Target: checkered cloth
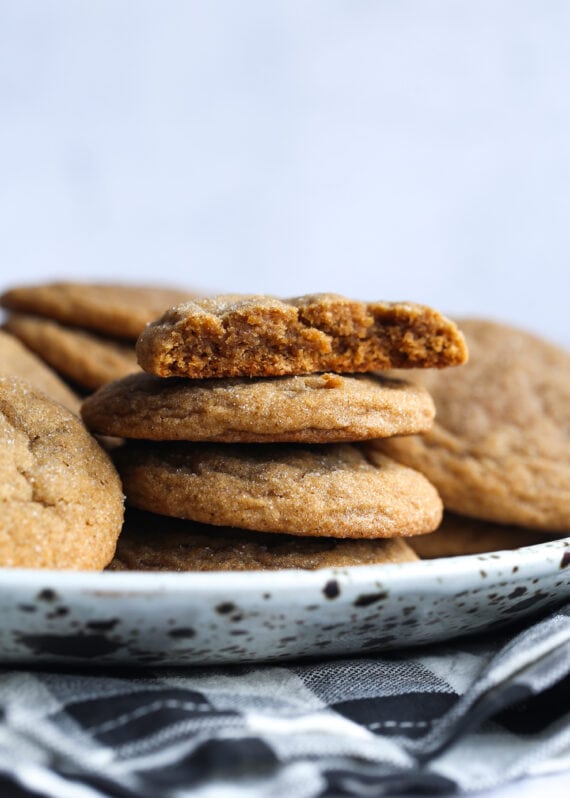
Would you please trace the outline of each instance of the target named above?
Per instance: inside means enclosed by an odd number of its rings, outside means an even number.
[[[493,786],[524,775],[550,772],[570,766],[570,604],[523,631],[411,651],[322,662],[130,672],[68,672],[0,670],[0,795],[36,794],[58,798],[92,798],[111,795],[123,798],[254,796],[313,797],[390,795],[413,790],[434,793],[465,792]]]

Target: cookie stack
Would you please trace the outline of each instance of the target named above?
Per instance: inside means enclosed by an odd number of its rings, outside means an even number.
[[[136,338],[146,325],[167,307],[185,301],[195,295],[185,291],[147,286],[58,282],[10,289],[0,297],[0,305],[9,310],[10,314],[4,324],[5,328],[59,373],[82,391],[92,391],[109,382],[139,370],[134,350]]]
[[[410,303],[361,303],[326,293],[284,301],[271,297],[229,295],[189,302],[174,308],[144,330],[137,343],[138,361],[145,371],[107,385],[84,402],[81,414],[91,431],[128,439],[116,457],[128,503],[137,509],[206,525],[189,531],[213,540],[219,527],[233,539],[225,548],[234,569],[240,548],[280,536],[294,536],[294,548],[323,539],[340,552],[344,543],[351,545],[350,563],[359,562],[354,539],[361,540],[366,562],[415,558],[399,537],[427,533],[438,527],[442,509],[438,494],[426,477],[380,453],[367,443],[372,439],[425,431],[433,424],[434,407],[428,392],[403,381],[385,378],[373,372],[394,367],[443,367],[466,361],[466,345],[455,325],[431,309]],[[143,542],[146,554],[136,559],[136,530],[126,543],[129,561],[156,568],[173,559],[149,555],[148,531]],[[197,567],[197,547],[187,544],[188,568]],[[164,552],[163,523],[157,526],[155,550]],[[261,557],[250,552],[249,561],[260,567]],[[248,530],[246,542],[240,542],[238,529]],[[176,522],[176,544],[180,548],[180,525]]]

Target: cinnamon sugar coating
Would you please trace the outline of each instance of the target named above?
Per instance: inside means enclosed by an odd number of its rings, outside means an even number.
[[[434,414],[433,402],[427,391],[402,380],[393,380],[375,375],[337,375],[332,373],[270,378],[238,378],[195,380],[179,378],[163,379],[140,372],[107,385],[85,400],[82,407],[82,416],[87,426],[95,432],[114,436],[155,440],[171,440],[241,442],[297,442],[316,443],[351,441],[424,431],[431,427]]]
[[[76,416],[33,388],[24,380],[2,376],[0,384],[0,567],[18,567],[97,570],[105,567],[113,557],[123,518],[123,498],[120,480],[110,459]]]
[[[319,372],[364,372],[391,368],[440,367],[462,364],[468,358],[464,339],[454,324],[433,309],[413,303],[359,302],[333,294],[314,294],[286,300],[269,296],[227,295],[192,301],[171,309],[144,330],[137,342],[137,358],[143,370],[161,377],[180,376],[195,378],[253,376],[273,376]]]

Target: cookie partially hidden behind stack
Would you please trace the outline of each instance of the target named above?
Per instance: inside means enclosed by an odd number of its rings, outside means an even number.
[[[81,403],[79,398],[44,362],[28,349],[15,337],[4,331],[0,330],[0,374],[7,376],[12,376],[27,380],[35,389],[41,391],[73,412],[78,415]]]
[[[84,402],[82,413],[86,424],[96,432],[130,438],[115,456],[129,504],[142,510],[211,525],[219,541],[223,533],[213,527],[232,527],[230,549],[240,528],[250,535],[284,534],[310,540],[368,540],[368,544],[433,531],[441,520],[442,506],[437,492],[424,476],[381,455],[365,442],[373,438],[424,431],[432,426],[433,408],[429,394],[406,383],[364,373],[397,366],[443,367],[462,363],[467,355],[464,340],[455,325],[431,309],[409,303],[362,303],[325,293],[284,301],[269,297],[231,295],[189,302],[171,310],[144,330],[136,346],[140,364],[153,375],[134,375],[104,388]]]
[[[137,364],[134,349],[135,340],[148,323],[170,306],[192,298],[195,293],[162,287],[110,284],[57,282],[11,288],[0,297],[0,304],[10,311],[4,327],[65,378],[86,391],[91,391],[111,381],[140,370]]]
[[[508,525],[491,523],[445,511],[442,522],[438,529],[432,533],[411,538],[408,542],[411,547],[421,559],[430,559],[477,554],[520,548],[545,542],[544,532]]]
[[[469,344],[471,361],[459,372],[414,372],[413,379],[430,391],[436,403],[437,417],[432,430],[420,436],[395,437],[377,444],[380,450],[402,463],[421,471],[437,486],[447,509],[463,515],[497,523],[551,532],[570,530],[570,353],[527,332],[486,320],[466,320],[461,323]]]

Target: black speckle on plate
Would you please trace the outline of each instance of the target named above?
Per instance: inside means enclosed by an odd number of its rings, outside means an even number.
[[[223,615],[231,613],[236,609],[236,605],[232,602],[223,602],[216,606],[216,612]]]
[[[387,591],[379,591],[381,592],[374,593],[362,594],[357,597],[353,603],[354,606],[361,607],[365,607],[383,600],[387,598],[389,594]]]
[[[327,582],[324,587],[322,591],[326,598],[331,600],[337,598],[340,594],[340,587],[337,580],[332,579]]]
[[[196,633],[194,629],[190,627],[180,627],[172,629],[168,632],[169,636],[174,639],[185,639],[194,637]]]
[[[54,602],[58,599],[58,594],[53,589],[49,588],[43,588],[37,595],[37,600],[51,603]]]

